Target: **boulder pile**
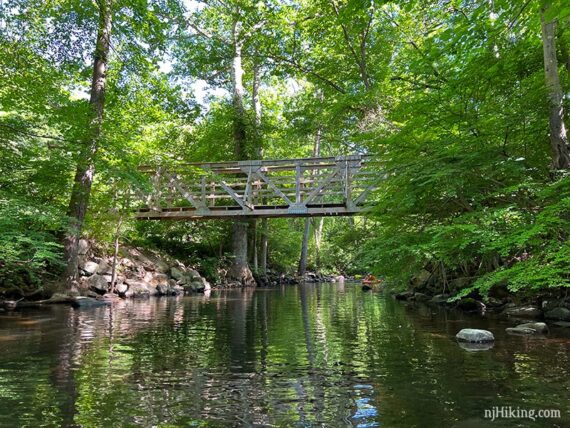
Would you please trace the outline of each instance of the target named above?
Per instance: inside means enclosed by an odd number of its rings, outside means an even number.
[[[202,292],[211,288],[210,283],[194,269],[186,266],[179,261],[155,254],[149,251],[135,248],[123,248],[120,253],[115,268],[115,293],[123,297],[142,297],[175,295]],[[100,296],[111,291],[113,257],[97,257],[93,248],[87,240],[81,240],[79,246],[80,250],[78,266],[80,274],[79,288],[82,295],[93,297]]]

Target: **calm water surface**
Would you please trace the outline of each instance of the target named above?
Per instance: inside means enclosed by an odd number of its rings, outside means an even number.
[[[322,284],[266,290],[221,291],[205,296],[118,302],[113,309],[77,310],[62,306],[0,314],[0,427],[78,426],[89,427],[259,426],[396,427],[570,426],[570,334],[564,329],[553,330],[547,338],[506,336],[503,330],[513,323],[427,308],[411,308],[376,293],[363,293],[358,285]],[[542,420],[506,419],[490,423],[483,414],[494,405],[525,409],[560,409],[563,418]],[[492,351],[469,352],[459,347],[452,338],[463,327],[487,328],[495,333],[497,341]]]

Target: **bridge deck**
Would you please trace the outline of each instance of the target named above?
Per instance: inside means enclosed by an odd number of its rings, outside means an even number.
[[[276,160],[256,160],[232,162],[198,163],[179,165],[171,169],[145,167],[141,169],[150,177],[150,191],[138,191],[142,204],[136,215],[138,219],[179,220],[279,217],[336,216],[355,215],[361,213],[366,198],[374,186],[378,173],[372,167],[373,163],[367,155],[352,155],[354,156]]]

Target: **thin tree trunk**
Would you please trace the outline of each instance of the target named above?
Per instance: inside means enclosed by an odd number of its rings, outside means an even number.
[[[553,20],[547,23],[545,19],[545,12],[550,2],[545,2],[541,11],[541,23],[544,59],[545,81],[548,93],[549,107],[549,117],[550,137],[552,156],[552,165],[554,169],[566,169],[570,168],[570,148],[568,144],[568,137],[564,122],[563,94],[558,71],[558,63],[556,53],[556,33],[557,21]]]
[[[314,234],[315,238],[315,264],[318,271],[321,267],[321,248],[323,231],[324,221],[324,217],[317,218],[318,224],[315,228]]]
[[[119,241],[121,233],[121,228],[123,220],[122,215],[121,215],[118,220],[114,238],[114,249],[112,265],[111,278],[111,288],[110,292],[114,294],[116,287],[116,269],[119,250]]]
[[[247,158],[246,147],[246,118],[244,106],[244,96],[243,77],[242,54],[243,42],[240,38],[242,24],[237,18],[234,22],[232,32],[234,53],[232,71],[233,102],[234,112],[233,126],[234,146],[234,155],[236,160],[243,160]],[[232,234],[232,248],[234,258],[229,273],[230,280],[237,281],[246,286],[251,286],[255,284],[248,262],[248,223],[237,220],[233,223]]]
[[[78,158],[75,177],[68,210],[68,214],[70,218],[70,225],[65,237],[64,247],[67,266],[65,273],[65,282],[70,290],[75,290],[78,274],[78,243],[81,235],[88,206],[95,169],[95,159],[101,134],[104,113],[106,80],[112,23],[112,0],[99,0],[99,18],[98,31],[95,52],[89,105],[91,110],[87,136],[85,142],[82,146]]]

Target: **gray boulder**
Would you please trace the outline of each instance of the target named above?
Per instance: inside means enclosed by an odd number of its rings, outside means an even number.
[[[204,288],[204,290],[209,290],[211,289],[211,285],[205,278],[201,277],[200,279]]]
[[[151,285],[156,287],[161,286],[168,286],[169,279],[167,275],[165,274],[157,273],[159,274],[154,274],[151,278],[149,282]]]
[[[171,286],[170,289],[173,295],[179,295],[184,294],[184,289],[182,286],[178,285],[173,285],[175,286]]]
[[[570,309],[569,309],[565,307],[557,307],[545,313],[545,318],[554,320],[563,321],[570,321]]]
[[[545,318],[550,319],[561,321],[570,321],[570,309],[568,309],[564,307],[559,307],[551,310],[545,313]]]
[[[80,239],[78,242],[78,255],[85,255],[89,252],[90,246],[89,242],[88,241],[84,239]]]
[[[542,313],[541,309],[536,306],[530,305],[526,305],[524,306],[517,306],[506,308],[503,312],[504,315],[516,317],[530,318],[534,318],[541,317]]]
[[[135,281],[131,280],[128,282],[129,288],[125,294],[126,297],[148,297],[152,295],[156,292],[155,288],[145,281]]]
[[[524,328],[515,327],[511,328],[506,328],[506,332],[509,334],[516,335],[531,335],[536,334],[535,330],[528,328]]]
[[[100,275],[96,274],[89,278],[87,282],[89,289],[99,294],[104,294],[107,292],[108,288],[108,282],[106,278]]]
[[[81,297],[81,296],[73,299],[71,303],[74,308],[91,308],[105,306],[111,303],[110,302],[89,297]]]
[[[118,294],[124,294],[128,289],[128,285],[124,283],[118,283],[120,284],[116,284],[115,289]]]
[[[432,303],[439,304],[447,304],[447,299],[449,299],[450,295],[446,294],[437,294],[439,295],[435,295],[431,300]]]
[[[478,343],[488,343],[494,341],[494,335],[490,331],[479,329],[462,329],[456,336],[457,341],[461,342]]]
[[[525,323],[518,325],[517,324],[517,328],[525,328],[532,329],[536,331],[536,333],[545,334],[549,332],[549,330],[547,324],[542,322],[533,322],[529,323]]]
[[[102,275],[107,274],[111,274],[112,272],[112,266],[109,264],[104,260],[102,260],[99,265],[97,271],[97,273]]]
[[[88,276],[96,273],[99,266],[98,264],[92,261],[86,261],[80,268],[81,271]]]
[[[180,269],[175,267],[171,267],[170,272],[170,276],[176,280],[179,281],[185,276],[185,272],[184,271]]]
[[[167,284],[160,284],[156,286],[156,294],[160,296],[165,296],[170,295],[172,294],[170,288],[171,287]]]
[[[185,292],[201,292],[205,290],[205,286],[201,280],[196,280],[189,283],[183,285]]]

